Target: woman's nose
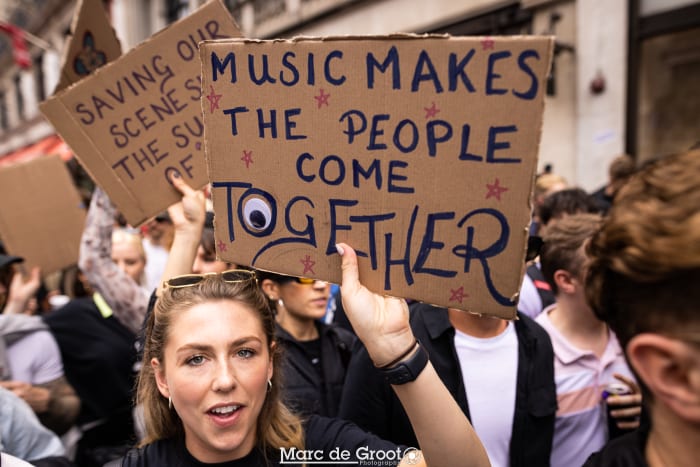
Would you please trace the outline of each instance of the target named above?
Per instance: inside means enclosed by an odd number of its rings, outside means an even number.
[[[224,392],[229,391],[236,387],[236,383],[235,372],[231,364],[225,363],[227,364],[219,364],[217,367],[216,372],[212,386],[212,390],[219,392]]]

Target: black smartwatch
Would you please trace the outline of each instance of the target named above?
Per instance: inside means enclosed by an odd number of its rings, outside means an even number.
[[[388,383],[392,385],[402,385],[414,381],[424,369],[427,365],[429,358],[427,351],[418,343],[417,345],[418,349],[409,359],[401,362],[390,368],[383,368],[379,369]]]

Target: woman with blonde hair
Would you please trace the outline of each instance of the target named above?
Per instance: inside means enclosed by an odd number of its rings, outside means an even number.
[[[363,461],[367,465],[381,457],[381,465],[489,465],[486,453],[469,422],[435,372],[425,351],[415,339],[408,322],[408,308],[405,301],[373,294],[359,283],[356,252],[347,245],[338,244],[343,270],[343,299],[348,316],[374,363],[384,373],[406,409],[417,435],[422,451],[383,441],[347,422],[313,415],[304,421],[291,414],[280,399],[279,348],[274,339],[274,318],[267,299],[260,289],[254,271],[233,270],[218,274],[191,274],[168,279],[147,325],[144,354],[136,398],[145,408],[146,436],[141,447],[130,452],[122,461],[122,466],[178,465],[183,467],[210,464],[225,466],[266,466],[311,461],[332,463],[334,451],[346,461]]]

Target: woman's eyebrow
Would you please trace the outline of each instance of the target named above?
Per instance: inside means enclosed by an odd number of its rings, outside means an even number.
[[[178,348],[177,352],[193,350],[202,351],[207,351],[213,348],[210,344],[191,343],[187,343]],[[260,338],[256,336],[247,336],[237,339],[229,344],[230,347],[237,347],[243,345],[252,341],[260,343],[262,342]]]

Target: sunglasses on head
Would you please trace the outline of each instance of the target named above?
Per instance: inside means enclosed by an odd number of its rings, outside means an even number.
[[[255,272],[253,271],[241,269],[233,269],[218,273],[190,274],[173,277],[164,282],[164,287],[176,289],[195,286],[204,281],[207,277],[220,275],[223,281],[228,283],[253,282],[257,285],[257,278]]]

